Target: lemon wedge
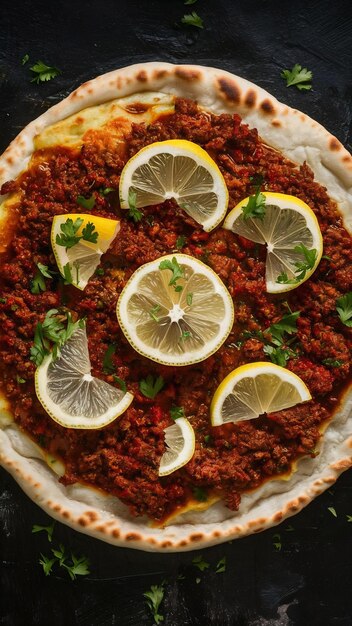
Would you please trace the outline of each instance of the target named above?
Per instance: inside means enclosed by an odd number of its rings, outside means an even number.
[[[51,233],[51,244],[60,273],[69,282],[81,290],[83,290],[99,264],[102,254],[106,252],[120,229],[119,221],[86,214],[65,214],[57,215],[53,218]]]
[[[207,231],[214,229],[224,218],[228,204],[228,191],[223,177],[217,165],[204,149],[190,141],[177,139],[154,143],[143,148],[127,162],[121,174],[119,190],[121,208],[129,209],[129,198],[131,193],[135,193],[135,204],[136,208],[162,203],[167,199],[174,198],[180,207]]]
[[[128,392],[124,392],[91,375],[91,366],[88,349],[86,330],[78,328],[60,350],[58,358],[54,361],[52,354],[48,355],[37,369],[35,375],[35,385],[37,397],[47,412],[54,421],[67,428],[96,429],[107,425],[121,415],[128,407],[133,399],[133,395]]]
[[[195,436],[193,428],[187,418],[179,418],[175,420],[175,424],[164,429],[165,435],[166,450],[160,460],[159,476],[166,476],[179,469],[189,462],[193,455],[195,450]]]
[[[265,413],[276,412],[293,406],[297,404],[311,400],[310,392],[303,381],[296,375],[283,367],[267,362],[256,362],[241,366],[232,371],[220,384],[214,394],[210,409],[211,420],[213,427],[226,423],[253,419]]]
[[[304,282],[312,275],[319,263],[323,252],[323,241],[319,225],[315,214],[305,202],[293,196],[270,192],[262,192],[265,197],[265,212],[263,218],[255,217],[244,218],[243,207],[248,204],[249,198],[242,200],[229,214],[222,226],[254,242],[267,245],[266,272],[266,288],[269,293],[279,293],[291,290]]]
[[[219,277],[207,266],[191,256],[179,254],[162,257],[152,262],[145,264],[136,270],[120,294],[116,310],[119,323],[122,330],[129,342],[136,351],[156,362],[168,365],[181,366],[202,361],[218,350],[232,329],[234,315],[232,298]]]

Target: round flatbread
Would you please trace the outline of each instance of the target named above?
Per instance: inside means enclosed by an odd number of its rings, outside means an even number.
[[[305,457],[298,462],[295,472],[285,479],[272,479],[253,491],[243,494],[239,510],[234,512],[218,501],[179,514],[162,527],[153,527],[146,517],[134,517],[121,501],[96,489],[76,483],[64,486],[57,478],[65,472],[62,463],[49,455],[20,430],[14,421],[5,396],[1,399],[0,461],[33,500],[53,517],[81,531],[113,544],[151,551],[180,551],[204,547],[265,529],[296,513],[335,481],[340,473],[352,465],[352,429],[351,425],[352,389],[347,388],[322,439],[320,452],[315,458]],[[311,118],[279,102],[267,92],[246,80],[218,69],[190,65],[176,66],[165,63],[146,63],[123,68],[96,78],[86,83],[26,127],[10,145],[0,159],[0,184],[15,178],[25,169],[34,151],[52,145],[77,145],[84,131],[97,130],[102,121],[120,118],[115,141],[136,111],[142,112],[147,93],[158,94],[158,106],[168,106],[169,95],[195,99],[204,110],[214,113],[238,113],[249,126],[257,129],[263,141],[297,164],[307,163],[314,172],[316,180],[327,188],[330,197],[337,202],[346,228],[352,233],[352,158],[337,139]],[[12,201],[4,197],[0,217],[4,231]]]

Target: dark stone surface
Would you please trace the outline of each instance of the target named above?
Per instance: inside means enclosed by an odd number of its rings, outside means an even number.
[[[350,472],[341,477],[334,488],[326,492],[301,513],[276,528],[248,538],[201,551],[210,567],[202,573],[191,564],[196,553],[158,555],[116,548],[75,532],[59,523],[55,527],[54,545],[61,543],[76,553],[88,555],[91,562],[91,574],[73,583],[64,571],[58,570],[53,576],[45,577],[38,562],[40,552],[49,555],[50,547],[43,533],[31,535],[32,524],[50,524],[50,518],[28,499],[5,471],[0,472],[1,563],[1,596],[0,623],[5,626],[121,626],[149,626],[153,620],[145,604],[143,592],[165,580],[165,597],[160,609],[166,626],[348,626],[352,624],[352,526],[347,516],[352,515],[351,491],[352,477]],[[23,126],[66,95],[83,81],[106,71],[136,62],[155,60],[203,64],[224,68],[252,80],[283,101],[313,116],[351,149],[352,86],[352,7],[350,1],[275,2],[271,0],[236,2],[229,0],[199,0],[195,5],[185,6],[181,0],[100,0],[62,0],[58,2],[3,0],[1,8],[0,50],[0,152]],[[314,88],[310,93],[287,88],[280,76],[281,69],[292,67],[297,61],[314,72]],[[62,69],[62,75],[46,84],[30,83],[29,64],[22,66],[21,59],[27,52],[32,63],[39,59]],[[195,9],[204,20],[204,30],[180,26],[181,16]],[[227,571],[216,575],[215,564],[226,554]]]

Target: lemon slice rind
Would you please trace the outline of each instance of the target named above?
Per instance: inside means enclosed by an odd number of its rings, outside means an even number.
[[[166,450],[160,460],[159,476],[166,476],[181,468],[189,462],[193,456],[195,449],[195,436],[193,428],[187,418],[178,418],[173,425],[164,429],[165,435]]]
[[[132,347],[139,353],[148,358],[161,364],[177,366],[183,366],[202,361],[217,351],[226,339],[232,328],[234,317],[233,301],[227,289],[215,272],[199,260],[187,255],[176,254],[165,256],[139,267],[130,278],[121,293],[117,303],[116,312],[121,329]],[[176,258],[180,266],[184,268],[186,280],[181,279],[177,282],[182,286],[182,291],[178,293],[169,284],[171,271],[158,269],[161,261]],[[153,320],[149,313],[155,306],[159,306],[158,321]],[[186,341],[181,341],[181,335],[185,330],[193,336]],[[187,305],[187,296],[192,292],[192,306]],[[208,288],[212,288],[208,295],[203,292]]]
[[[243,421],[257,418],[260,414],[274,412],[289,408],[297,404],[311,400],[311,395],[305,383],[294,373],[273,363],[267,362],[256,362],[240,366],[232,371],[220,384],[215,392],[211,403],[210,412],[212,425],[217,426],[229,422]]]
[[[128,209],[129,205],[128,199],[130,191],[134,191],[136,195],[136,204],[138,208],[164,202],[167,198],[174,198],[183,209],[208,232],[220,224],[225,216],[228,204],[228,190],[224,179],[217,165],[205,150],[198,145],[187,140],[174,139],[151,144],[143,148],[127,162],[121,174],[119,190],[121,208]]]
[[[254,242],[267,245],[266,278],[266,288],[268,293],[282,293],[294,289],[310,278],[320,262],[323,251],[323,241],[318,221],[314,213],[306,203],[294,196],[272,192],[261,192],[266,198],[266,209],[264,219],[256,218],[244,219],[242,208],[247,205],[249,198],[245,198],[236,205],[225,219],[223,227],[236,233]],[[302,254],[294,252],[295,246],[302,243],[309,249],[316,249],[317,253],[314,266],[307,271],[303,279],[296,283],[292,284],[276,282],[279,275],[283,272],[287,273],[289,279],[296,278],[294,262],[303,260]]]

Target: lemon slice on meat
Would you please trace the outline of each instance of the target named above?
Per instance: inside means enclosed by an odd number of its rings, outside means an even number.
[[[193,142],[178,139],[154,143],[143,148],[127,162],[121,174],[119,190],[121,207],[125,209],[129,208],[129,199],[131,192],[135,192],[135,204],[137,208],[161,203],[170,198],[174,198],[178,204],[182,208],[207,231],[214,229],[224,218],[228,204],[228,191],[223,177],[217,165],[205,150]]]
[[[120,229],[119,221],[86,214],[65,214],[57,215],[53,218],[51,234],[51,244],[59,270],[63,277],[82,291],[99,264],[102,254],[106,252]],[[65,242],[70,243],[75,240],[68,241],[69,233],[74,232],[74,237],[79,240],[71,247],[65,246]],[[59,245],[59,241],[63,241],[63,245]]]
[[[187,418],[179,418],[175,420],[175,424],[164,429],[165,435],[166,450],[161,458],[159,470],[159,476],[166,476],[179,469],[189,462],[193,455],[195,450],[195,436],[193,428]]]
[[[248,204],[249,198],[242,200],[229,214],[222,226],[252,241],[267,245],[266,272],[266,288],[269,293],[280,293],[293,289],[309,278],[315,270],[319,263],[323,252],[323,240],[317,219],[314,213],[306,203],[293,196],[270,192],[262,192],[265,197],[265,213],[263,218],[255,217],[244,218],[243,207]],[[307,260],[302,250],[302,244],[309,251],[315,250],[315,261],[313,251],[313,262],[307,265],[306,271],[300,272],[299,265],[304,266]],[[278,279],[285,281],[278,283]]]
[[[177,366],[187,365],[204,360],[219,349],[232,329],[234,315],[232,298],[219,277],[207,266],[189,255],[177,254],[162,257],[137,269],[122,291],[117,304],[117,316],[122,330],[132,347],[141,354],[159,363]]]
[[[231,372],[219,385],[213,397],[210,409],[212,425],[216,426],[231,422],[236,422],[256,418],[261,414],[279,411],[293,406],[297,404],[311,400],[311,396],[306,385],[298,376],[286,369],[270,362],[257,362],[241,366]]]
[[[128,392],[124,392],[91,375],[91,367],[88,349],[87,335],[85,329],[77,329],[61,349],[57,359],[53,360],[52,354],[48,355],[37,369],[35,376],[35,384],[37,397],[51,418],[62,426],[70,428],[95,429],[105,426],[121,415],[128,407],[133,399],[133,395]]]

